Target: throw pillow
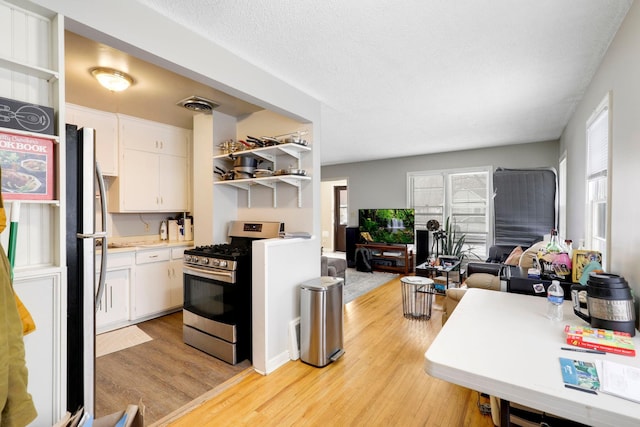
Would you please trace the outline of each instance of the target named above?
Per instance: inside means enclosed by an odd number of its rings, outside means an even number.
[[[516,246],[518,247],[514,248],[505,261],[505,264],[508,265],[518,266],[519,264],[520,259],[523,253],[523,250],[521,246]]]
[[[519,266],[525,268],[532,268],[534,264],[533,260],[537,257],[537,253],[540,249],[545,247],[548,242],[541,241],[536,243],[526,250],[520,259]]]
[[[500,290],[500,281],[499,277],[491,274],[485,273],[473,273],[465,280],[465,284],[470,288],[479,288],[493,290]]]

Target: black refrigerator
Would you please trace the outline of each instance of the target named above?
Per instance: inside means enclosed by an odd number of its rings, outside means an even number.
[[[100,300],[104,287],[104,277],[106,273],[107,242],[106,237],[106,198],[104,182],[95,159],[95,130],[66,124],[66,196],[67,310],[67,410],[73,412],[82,406],[90,414],[95,415],[95,321],[96,301]],[[100,251],[100,277],[96,279],[97,267],[96,256]]]

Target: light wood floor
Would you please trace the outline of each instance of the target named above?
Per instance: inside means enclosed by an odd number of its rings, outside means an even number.
[[[323,425],[338,426],[493,426],[490,416],[482,415],[477,408],[477,393],[431,377],[423,371],[425,350],[441,328],[441,311],[436,307],[430,321],[409,320],[403,317],[400,281],[396,279],[345,306],[345,354],[337,361],[323,368],[316,368],[298,361],[291,361],[266,377],[251,371],[162,420],[158,424],[174,427],[243,425],[262,426]]]

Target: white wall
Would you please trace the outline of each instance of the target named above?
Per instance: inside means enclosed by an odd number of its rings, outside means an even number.
[[[407,183],[407,173],[414,171],[437,170],[486,166],[513,168],[551,167],[558,168],[558,141],[549,141],[527,144],[522,144],[491,148],[399,158],[393,159],[328,166],[322,168],[322,180],[341,179],[348,178],[349,194],[349,212],[348,225],[357,226],[359,208],[400,208],[408,206],[406,189]]]
[[[640,228],[637,223],[640,216],[640,202],[634,190],[640,178],[640,121],[637,116],[640,109],[640,56],[637,51],[640,44],[640,3],[634,2],[606,54],[599,68],[564,131],[561,140],[561,151],[567,150],[568,189],[567,202],[568,206],[567,227],[569,236],[584,237],[585,223],[585,184],[586,120],[608,91],[611,91],[612,110],[611,163],[610,175],[611,191],[609,198],[611,205],[611,233],[610,272],[623,275],[633,289],[637,300],[640,295]]]
[[[252,255],[253,259],[253,302],[252,333],[253,355],[252,362],[255,369],[262,374],[269,374],[294,357],[290,353],[290,322],[300,317],[300,284],[320,276],[319,264],[314,261],[320,259],[317,239],[274,239],[258,240],[253,243]]]
[[[238,191],[232,188],[212,185],[214,181],[213,172],[213,154],[219,154],[217,145],[222,141],[235,138],[237,124],[237,120],[233,117],[213,111],[213,123],[212,138],[209,142],[211,151],[207,157],[201,156],[194,157],[194,161],[201,165],[202,175],[199,179],[207,179],[203,188],[207,193],[201,203],[201,220],[207,222],[212,228],[213,233],[207,237],[205,233],[201,237],[203,245],[228,241],[228,225],[230,221],[238,219]],[[198,181],[194,181],[194,188],[198,185]]]

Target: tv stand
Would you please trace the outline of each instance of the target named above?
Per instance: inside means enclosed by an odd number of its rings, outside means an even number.
[[[413,273],[414,267],[413,251],[409,249],[408,244],[374,243],[356,244],[356,248],[368,248],[371,252],[371,265],[374,270],[391,272],[405,274]]]

